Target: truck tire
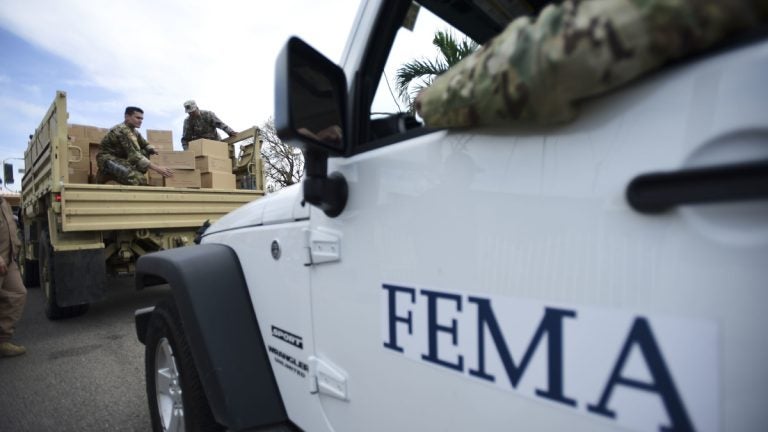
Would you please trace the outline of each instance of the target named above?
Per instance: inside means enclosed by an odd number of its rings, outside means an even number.
[[[39,272],[38,263],[34,261],[30,261],[26,259],[26,241],[22,245],[22,249],[19,254],[18,263],[23,282],[26,288],[37,287],[39,286]]]
[[[172,298],[160,302],[154,309],[147,328],[145,355],[145,369],[148,400],[153,430],[159,432],[167,431],[171,432],[221,431],[226,429],[215,421],[202,385],[174,302]]]
[[[63,319],[78,316],[84,314],[89,309],[89,304],[83,304],[63,307],[57,304],[56,297],[55,269],[53,256],[54,252],[50,244],[50,238],[47,230],[43,230],[40,235],[39,274],[39,284],[42,289],[45,300],[45,313],[47,318],[51,320]]]

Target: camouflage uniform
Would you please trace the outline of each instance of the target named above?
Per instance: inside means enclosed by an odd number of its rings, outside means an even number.
[[[98,166],[97,183],[105,183],[111,179],[125,185],[147,185],[145,174],[150,163],[147,155],[154,151],[154,147],[143,138],[139,132],[124,123],[112,127],[101,142],[97,160]],[[108,159],[126,168],[127,173],[123,174],[109,170],[105,170],[105,163]]]
[[[189,147],[187,142],[202,138],[220,141],[222,140],[216,129],[223,129],[227,134],[232,135],[236,133],[235,131],[224,123],[211,111],[199,110],[199,115],[195,116],[190,115],[185,119],[183,127],[183,135],[181,139],[182,146],[185,150]]]
[[[533,23],[527,16],[516,19],[499,35],[441,76],[417,98],[417,109],[427,125],[437,127],[462,127],[488,125],[506,125],[516,122],[551,124],[571,120],[575,115],[575,105],[578,101],[609,91],[669,62],[706,49],[735,34],[755,27],[768,16],[768,0],[566,0],[562,4],[547,6]]]

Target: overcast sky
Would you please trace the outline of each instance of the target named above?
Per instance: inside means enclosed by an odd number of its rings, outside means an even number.
[[[226,123],[237,130],[264,123],[273,113],[273,79],[276,56],[290,35],[298,35],[335,62],[339,60],[359,4],[359,0],[286,0],[278,2],[262,2],[250,0],[134,0],[127,2],[100,0],[0,0],[0,155],[0,159],[22,158],[28,135],[34,132],[58,90],[67,91],[69,122],[108,128],[122,121],[124,106],[135,105],[145,109],[145,120],[141,129],[172,129],[175,149],[180,150],[181,129],[185,116],[182,104],[186,99],[195,99],[201,108],[212,110]],[[10,188],[20,190],[20,183]]]

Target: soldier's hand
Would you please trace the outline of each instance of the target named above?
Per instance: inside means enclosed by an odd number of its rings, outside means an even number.
[[[174,171],[171,169],[163,166],[159,166],[157,172],[159,173],[164,177],[171,177],[174,175]]]
[[[160,174],[164,177],[172,177],[174,172],[170,168],[163,166],[157,165],[153,163],[150,163],[149,168]]]
[[[154,149],[156,148],[152,148],[147,150],[150,155],[155,155],[159,154],[158,150]]]
[[[237,135],[239,133],[233,130],[229,132],[227,132],[229,136],[229,137],[233,137]]]
[[[8,269],[7,265],[5,261],[1,256],[0,259],[0,276],[4,276],[7,274],[8,270]]]

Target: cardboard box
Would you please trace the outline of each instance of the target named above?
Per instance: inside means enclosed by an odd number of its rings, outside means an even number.
[[[150,175],[148,179],[148,185],[151,186],[164,186],[164,181],[162,176],[155,177],[155,176]]]
[[[94,143],[100,143],[106,135],[110,129],[103,128],[91,127],[87,127],[87,137],[89,142]]]
[[[69,136],[68,141],[68,167],[80,170],[89,170],[90,166],[89,144],[86,139],[87,138],[73,136]],[[74,160],[78,158],[80,160]]]
[[[150,161],[158,165],[164,166],[173,169],[196,169],[195,154],[189,151],[160,151],[159,154],[153,155],[150,156]]]
[[[149,130],[149,128],[146,132],[147,136],[147,141],[152,145],[157,147],[158,144],[168,144],[172,147],[173,140],[172,139],[172,131],[168,130]]]
[[[228,144],[223,142],[206,139],[197,139],[199,140],[190,141],[188,149],[193,152],[197,156],[211,156],[216,158],[225,159],[229,159],[229,151]]]
[[[222,159],[210,156],[197,156],[195,159],[197,169],[204,173],[211,172],[232,173],[232,163],[230,159]]]
[[[100,145],[96,144],[90,143],[89,147],[90,171],[92,175],[96,175],[98,170],[97,160],[96,158],[100,150]]]
[[[156,150],[161,151],[174,151],[172,143],[156,143],[150,142],[150,143]]]
[[[69,124],[68,127],[68,132],[67,132],[69,137],[87,139],[87,134],[86,129],[88,126],[79,125],[75,124]]]
[[[88,169],[77,169],[70,167],[68,170],[68,183],[82,183],[86,184],[89,183],[89,177],[90,173]]]
[[[201,186],[201,178],[199,170],[195,169],[191,170],[183,169],[176,169],[172,177],[164,177],[164,186],[171,187],[200,188]]]
[[[235,174],[218,172],[201,173],[201,188],[222,189],[236,189],[236,178]]]

